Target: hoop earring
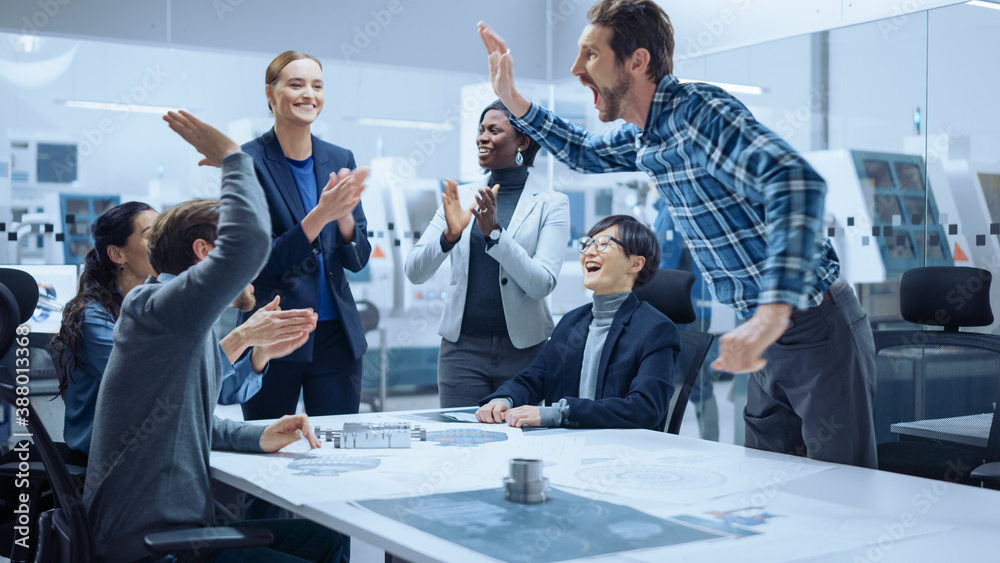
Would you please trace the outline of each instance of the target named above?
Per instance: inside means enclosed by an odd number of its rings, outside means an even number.
[[[516,165],[520,166],[523,165],[524,159],[523,155],[522,154],[522,149],[518,148],[517,151],[515,158]]]

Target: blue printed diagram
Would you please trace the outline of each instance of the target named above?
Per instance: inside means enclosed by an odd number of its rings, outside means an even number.
[[[427,441],[436,443],[442,446],[448,446],[471,447],[493,442],[506,441],[508,438],[507,434],[503,432],[475,429],[451,429],[439,431],[427,431]]]
[[[352,456],[334,456],[303,456],[291,462],[287,468],[295,471],[294,475],[301,476],[334,477],[349,472],[361,471],[375,469],[381,464],[381,460],[376,457]]]

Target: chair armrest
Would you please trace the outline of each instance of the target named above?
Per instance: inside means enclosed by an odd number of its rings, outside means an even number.
[[[1000,462],[994,462],[981,465],[972,471],[971,478],[995,485],[1000,484]]]
[[[210,552],[228,549],[236,549],[268,546],[274,541],[273,534],[268,530],[260,528],[201,527],[154,533],[145,536],[144,543],[148,551],[153,554],[174,553],[197,553],[201,551]]]

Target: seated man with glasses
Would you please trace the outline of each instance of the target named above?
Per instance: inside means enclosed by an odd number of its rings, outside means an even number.
[[[546,345],[531,364],[489,396],[481,400],[476,416],[478,421],[523,426],[661,429],[666,417],[673,389],[673,368],[680,344],[678,330],[670,320],[647,303],[641,303],[632,291],[648,282],[656,273],[659,262],[659,243],[651,230],[633,217],[615,214],[602,220],[577,242],[585,286],[594,292],[593,301],[564,315]],[[543,399],[546,406],[536,406]]]

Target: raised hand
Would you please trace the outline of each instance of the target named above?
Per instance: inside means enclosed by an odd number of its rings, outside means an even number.
[[[445,239],[450,243],[454,244],[460,237],[462,233],[469,223],[472,215],[471,210],[462,207],[459,198],[457,187],[457,182],[449,179],[445,181],[444,192],[442,196],[443,208],[447,225],[447,229],[444,234]]]
[[[213,127],[199,120],[184,110],[177,112],[169,112],[163,118],[173,130],[205,157],[199,162],[199,166],[209,166],[220,167],[225,156],[232,153],[240,152],[240,147],[225,135]]]
[[[479,193],[476,197],[476,207],[471,213],[475,215],[478,227],[483,234],[487,235],[499,226],[496,216],[497,208],[497,200],[496,195],[500,187],[498,183],[491,189],[479,189]]]
[[[509,50],[504,40],[491,28],[483,22],[478,23],[478,33],[485,46],[488,56],[491,84],[494,91],[511,113],[516,117],[522,117],[530,108],[530,102],[516,91],[514,83],[512,58]]]

